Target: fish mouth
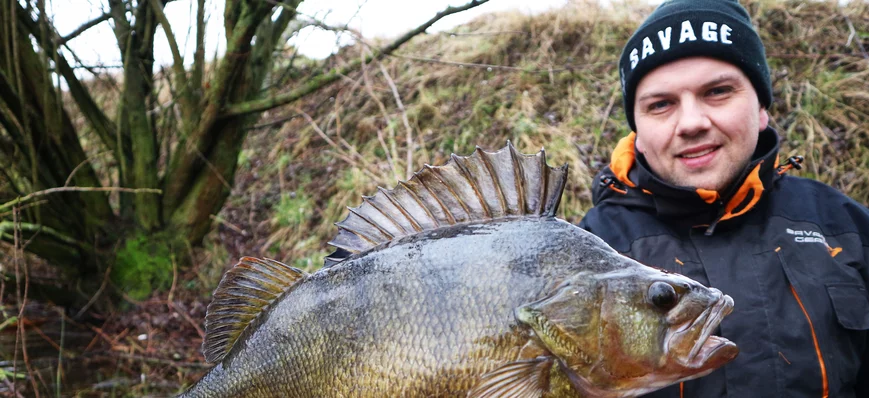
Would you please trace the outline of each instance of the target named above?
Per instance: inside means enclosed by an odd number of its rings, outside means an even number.
[[[676,354],[677,362],[686,367],[696,369],[703,368],[712,369],[720,366],[736,357],[739,350],[735,344],[729,340],[719,336],[712,336],[713,332],[720,324],[724,317],[730,314],[733,309],[733,300],[729,295],[720,294],[718,300],[711,306],[707,308],[691,322],[687,322],[668,338],[669,351]]]

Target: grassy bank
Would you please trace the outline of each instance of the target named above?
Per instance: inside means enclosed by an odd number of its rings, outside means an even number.
[[[362,194],[373,194],[377,186],[390,188],[425,164],[443,164],[451,153],[470,154],[476,145],[489,149],[501,148],[509,139],[523,152],[535,152],[544,146],[552,164],[570,164],[570,178],[559,216],[576,223],[591,205],[590,191],[594,173],[607,163],[615,142],[629,132],[623,113],[616,62],[624,42],[650,8],[633,3],[617,3],[609,7],[578,1],[565,8],[530,17],[514,13],[490,14],[452,31],[417,38],[398,55],[372,66],[299,105],[273,112],[259,122],[264,127],[251,133],[240,163],[242,169],[230,205],[224,211],[219,241],[231,241],[246,232],[244,242],[229,246],[231,258],[240,253],[269,256],[309,269],[317,267],[328,250],[325,244],[336,231],[332,224],[346,216],[346,206],[358,206]],[[776,98],[771,110],[772,124],[783,138],[782,158],[798,154],[806,157],[805,168],[796,175],[818,179],[836,187],[865,204],[869,201],[869,72],[869,6],[863,1],[839,7],[832,2],[755,1],[746,3],[767,47]],[[346,49],[339,59],[356,59],[362,47]]]

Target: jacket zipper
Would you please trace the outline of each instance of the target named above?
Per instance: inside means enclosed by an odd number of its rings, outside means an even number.
[[[822,379],[822,387],[823,393],[822,398],[828,398],[829,392],[828,382],[825,364],[820,348],[819,344],[812,321],[793,285],[790,285],[790,289],[809,324],[813,342],[819,362]]]
[[[719,223],[721,219],[724,215],[726,211],[724,201],[720,200],[717,202],[718,206],[718,213],[715,219],[708,227],[704,234],[706,236],[712,236],[718,223]]]

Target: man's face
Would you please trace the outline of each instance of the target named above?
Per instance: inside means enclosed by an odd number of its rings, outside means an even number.
[[[745,74],[735,65],[709,58],[695,57],[678,60],[661,66],[644,76],[637,87],[634,116],[637,128],[636,147],[645,157],[649,165],[657,175],[672,184],[721,191],[729,185],[749,162],[757,143],[759,131],[766,129],[769,119],[766,110],[760,106],[756,92]]]

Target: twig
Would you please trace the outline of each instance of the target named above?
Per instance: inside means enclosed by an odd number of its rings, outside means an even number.
[[[600,139],[607,124],[609,120],[609,116],[616,101],[619,96],[619,85],[616,85],[613,89],[612,93],[610,97],[609,102],[605,111],[603,115],[603,119],[597,134],[596,134],[594,143],[592,153],[595,153],[599,144]]]
[[[490,35],[515,34],[520,34],[531,35],[531,32],[523,31],[503,31],[481,32],[458,32],[452,31],[454,32],[440,32],[440,34],[448,36],[467,36]]]
[[[17,209],[22,210],[33,207],[48,203],[48,200],[42,200],[30,203],[20,206],[17,206]],[[12,210],[3,213],[0,213],[0,218],[12,214]]]
[[[92,325],[88,325],[86,326],[96,333],[94,340],[86,347],[84,351],[87,352],[92,346],[96,342],[96,337],[100,337],[107,342],[113,350],[118,341],[124,337],[128,334],[130,329],[126,329],[112,338],[105,333],[102,329]]]
[[[93,305],[104,290],[108,283],[113,263],[109,263],[102,282],[100,287],[98,289],[85,305],[76,313],[75,318],[78,319]]]
[[[10,382],[9,378],[3,378],[3,382],[12,393],[18,398],[24,398],[24,396],[19,392],[17,392],[14,384]]]
[[[856,29],[855,29],[853,24],[849,17],[846,14],[844,17],[848,26],[850,32],[846,45],[847,47],[857,35]],[[869,55],[863,45],[861,40],[858,38],[855,42],[863,55],[864,59],[869,59]]]
[[[60,342],[57,363],[57,367],[55,383],[55,395],[57,398],[61,397],[61,378],[63,366],[63,362],[65,329],[65,322],[66,318],[62,308],[55,308],[59,313],[61,319]]]
[[[556,68],[537,68],[535,69],[491,64],[471,63],[443,60],[399,54],[390,54],[390,56],[400,58],[421,62],[436,63],[454,66],[496,70],[501,70],[517,72],[534,73],[552,73],[568,71],[572,71],[584,68],[610,64],[615,65],[616,61],[604,61],[573,66],[568,66]]]
[[[60,346],[55,342],[48,336],[37,326],[31,322],[30,324],[31,326],[30,330],[31,329],[32,330],[41,337],[50,345],[57,350],[61,350]]]
[[[26,223],[21,223],[20,221],[17,223],[4,221],[0,221],[0,239],[4,235],[4,231],[11,229],[18,232],[25,230],[29,232],[33,232],[34,234],[45,233],[54,237],[63,242],[73,245],[84,246],[82,243],[72,238],[67,236],[52,228],[40,224]],[[25,248],[35,236],[32,236],[26,243],[18,245],[21,249]]]
[[[21,342],[21,348],[23,360],[28,373],[36,397],[39,398],[39,389],[36,380],[33,376],[33,371],[27,349],[27,340],[24,328],[26,321],[24,313],[29,292],[29,268],[25,260],[23,265],[24,273],[24,282],[23,295],[20,291],[20,285],[17,285],[18,303],[19,307],[18,322],[18,333],[16,339],[16,357],[17,355],[17,343],[19,338]],[[18,229],[13,228],[13,232],[15,245],[12,251],[16,253],[20,248],[20,242]],[[13,212],[13,224],[19,224],[19,216],[18,212]],[[16,263],[16,279],[18,279],[18,267]],[[41,375],[37,374],[39,377],[41,380]],[[16,254],[16,260],[19,259]]]
[[[292,115],[277,119],[273,121],[252,126],[247,128],[247,130],[254,130],[266,128],[281,124],[301,116],[297,114]]]
[[[406,110],[401,100],[397,87],[385,68],[381,62],[379,65],[381,72],[384,76],[391,90],[397,105],[401,113],[403,122],[406,129],[406,147],[406,171],[405,178],[409,179],[412,175],[413,171],[413,132],[408,119]]]
[[[160,0],[150,0],[151,6],[164,32],[168,42],[173,59],[173,63],[172,67],[175,73],[175,77],[179,86],[181,87],[180,93],[181,103],[187,108],[190,88],[187,79],[186,72],[184,69],[183,58],[180,53],[177,42],[170,24],[163,11],[163,2]],[[185,109],[186,112],[192,109]]]
[[[17,373],[19,336],[23,335],[22,327],[22,318],[24,307],[22,304],[22,300],[20,283],[20,260],[18,255],[19,245],[19,238],[17,230],[13,230],[13,261],[15,272],[15,284],[16,304],[19,305],[19,313],[17,319],[18,324],[16,330],[16,338],[13,351],[13,373]],[[18,213],[17,208],[13,208],[13,223],[18,223]],[[17,385],[13,383],[13,393],[17,392],[15,386]]]
[[[355,70],[362,64],[358,61],[354,61],[342,68],[337,68],[317,77],[295,90],[282,94],[241,103],[227,105],[219,117],[229,117],[264,111],[282,105],[291,103],[326,86],[340,79],[342,75],[346,75]],[[389,45],[378,50],[370,59],[379,59],[390,54],[417,35],[423,33],[434,23],[446,16],[473,8],[488,2],[488,0],[474,0],[462,6],[456,7],[451,6],[438,13],[431,19],[397,39]]]
[[[812,59],[831,58],[835,57],[838,58],[842,58],[853,57],[853,54],[839,53],[812,54],[797,54],[775,53],[769,53],[766,55],[770,58],[791,59]]]
[[[212,214],[210,217],[213,220],[233,230],[246,237],[250,234],[245,230],[220,217]]]
[[[201,339],[205,339],[205,333],[195,321],[184,311],[179,311],[174,302],[174,291],[176,287],[177,279],[177,264],[173,257],[172,261],[173,269],[173,279],[167,299],[167,304],[170,310],[175,312],[182,316],[188,323],[192,325],[197,332]]]
[[[107,352],[109,353],[98,353],[88,354],[87,357],[98,357],[102,356],[108,358],[114,358],[118,357],[128,359],[137,360],[145,362],[165,365],[169,365],[175,367],[206,369],[213,367],[212,364],[193,362],[181,362],[168,359],[138,355],[112,351]]]
[[[162,194],[162,190],[151,188],[135,188],[113,187],[55,187],[35,192],[0,205],[0,210],[19,204],[33,198],[60,192],[118,192],[141,193],[147,193]]]
[[[80,64],[78,65],[71,65],[70,68],[74,70],[79,69],[83,69],[87,70],[93,74],[98,75],[99,74],[93,71],[95,69],[122,69],[124,65],[86,65]],[[49,68],[49,72],[58,72],[58,70],[54,68]]]
[[[363,61],[362,72],[365,89],[369,96],[375,103],[378,107],[381,113],[389,133],[390,141],[390,145],[388,149],[383,137],[382,129],[378,128],[377,131],[378,140],[384,152],[393,174],[396,181],[400,181],[395,161],[398,157],[397,150],[395,146],[395,132],[384,104],[379,99],[375,94],[367,72],[367,67],[364,63],[364,55],[362,55]]]
[[[299,110],[299,112],[320,137],[326,141],[336,152],[337,156],[352,166],[360,170],[375,181],[380,181],[381,179],[375,175],[365,167],[359,164],[359,162],[353,158],[352,154],[349,156],[345,154],[341,147],[328,137],[325,133],[308,114],[303,111]],[[364,157],[359,159],[364,162]]]
[[[111,151],[104,151],[106,152],[99,153],[88,158],[83,161],[72,170],[69,175],[63,186],[63,187],[67,187],[78,170],[85,165],[95,158],[109,154],[114,153]]]
[[[340,152],[341,151],[337,144],[323,132],[323,131],[317,124],[310,115],[305,112],[300,110],[299,112],[305,119],[318,135],[332,147]]]
[[[202,152],[195,148],[193,148],[194,152],[200,159],[209,169],[211,171],[216,175],[218,179],[224,186],[227,190],[231,190],[232,186],[228,182],[214,165],[214,164],[205,157]]]
[[[106,12],[100,16],[82,25],[66,36],[62,37],[56,39],[57,46],[64,45],[69,41],[73,39],[81,34],[87,30],[111,18],[111,12]]]

